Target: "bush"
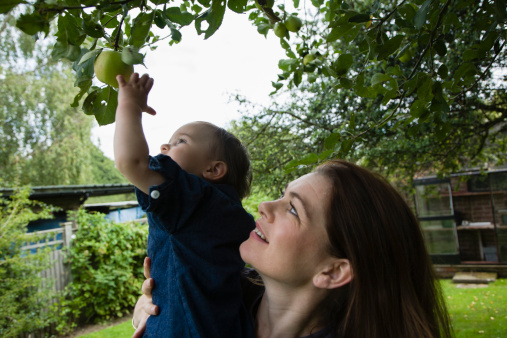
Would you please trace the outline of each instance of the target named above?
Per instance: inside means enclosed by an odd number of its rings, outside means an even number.
[[[39,249],[35,254],[21,248],[27,244],[27,226],[30,221],[52,218],[51,212],[53,209],[41,203],[29,200],[29,188],[23,188],[13,195],[10,200],[0,200],[0,303],[2,307],[0,319],[0,337],[14,337],[24,332],[33,332],[48,326],[53,319],[53,314],[49,311],[48,306],[53,298],[51,281],[46,281],[38,274],[52,265],[47,252],[52,248]],[[33,236],[29,239],[35,242],[43,238]]]
[[[78,324],[102,322],[116,317],[120,317],[132,311],[140,292],[141,286],[144,279],[142,263],[146,253],[148,229],[147,225],[140,225],[133,222],[120,224],[107,220],[102,213],[87,213],[82,209],[69,216],[77,222],[78,230],[70,248],[69,257],[71,264],[72,282],[67,286],[59,305],[60,316],[57,330],[61,333],[70,332]]]

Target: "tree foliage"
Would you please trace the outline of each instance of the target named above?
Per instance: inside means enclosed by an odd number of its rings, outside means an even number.
[[[170,44],[182,41],[181,28],[193,24],[198,33],[208,38],[219,28],[226,10],[246,13],[260,34],[268,35],[276,22],[289,28],[279,40],[288,57],[279,61],[280,72],[273,83],[274,93],[308,91],[308,95],[299,94],[300,100],[272,110],[282,113],[293,118],[292,127],[276,125],[292,136],[305,137],[290,147],[302,159],[288,163],[283,156],[272,164],[287,163],[294,168],[336,156],[360,158],[381,168],[390,163],[426,168],[440,158],[443,168],[457,168],[462,162],[459,158],[463,143],[472,146],[464,158],[480,159],[487,144],[505,148],[505,81],[493,79],[506,64],[506,0],[400,0],[396,1],[318,0],[299,1],[235,0],[145,1],[141,0],[35,1],[14,0],[0,7],[0,12],[6,13],[16,7],[26,6],[27,12],[17,20],[17,26],[27,34],[41,36],[50,34],[49,23],[55,21],[58,25],[52,56],[56,59],[66,58],[74,62],[76,84],[80,89],[73,106],[84,97],[83,110],[98,117],[98,121],[114,121],[116,91],[110,87],[92,86],[93,62],[103,47],[122,51],[124,61],[131,64],[142,63],[146,52],[167,38]],[[417,153],[426,153],[429,149],[436,150],[432,159],[421,158]],[[290,27],[295,15],[302,21],[302,29]],[[312,107],[322,111],[311,116],[303,110]],[[266,121],[255,119],[254,124],[274,122],[270,116]],[[406,157],[393,156],[411,150]],[[389,148],[398,150],[389,153]]]
[[[94,122],[92,118],[81,113],[79,109],[69,106],[78,90],[73,89],[73,77],[70,64],[52,61],[48,57],[48,43],[36,44],[33,38],[14,29],[15,19],[14,15],[5,15],[0,22],[0,117],[0,186],[41,185],[81,184],[90,183],[117,183],[123,181],[111,160],[106,158],[98,148],[91,142],[91,131]]]
[[[101,322],[123,316],[131,311],[139,295],[139,286],[144,278],[142,263],[145,256],[148,231],[147,225],[141,226],[133,222],[119,224],[106,219],[104,214],[96,213],[88,213],[81,208],[72,217],[78,225],[78,231],[69,252],[69,258],[71,262],[72,282],[66,287],[59,304],[57,330],[61,333],[67,333],[73,329],[79,324]]]
[[[373,1],[337,1],[334,13],[330,11],[331,2],[312,15],[306,12],[306,24],[292,43],[281,41],[289,58],[279,61],[281,73],[273,85],[278,95],[271,106],[264,109],[250,105],[245,99],[239,98],[248,114],[233,126],[249,145],[254,158],[262,163],[257,175],[265,189],[279,187],[292,176],[309,170],[313,165],[329,158],[340,157],[360,162],[394,178],[407,181],[417,173],[456,171],[465,166],[504,163],[507,141],[507,103],[505,75],[506,59],[505,3],[501,1],[400,1],[396,3]],[[281,165],[286,169],[276,177],[266,177],[266,168]],[[311,53],[313,60],[305,65],[302,59]],[[276,148],[281,144],[274,159],[269,144]]]
[[[53,296],[51,282],[41,277],[39,273],[52,265],[46,250],[39,249],[36,253],[27,252],[23,247],[28,244],[26,229],[27,224],[31,221],[51,218],[51,208],[40,203],[29,200],[29,189],[22,189],[12,196],[10,200],[0,200],[0,304],[2,304],[2,316],[0,316],[0,336],[5,337],[18,337],[20,333],[32,332],[45,327],[53,320],[52,313],[47,309]],[[32,236],[29,240],[36,241],[42,239]]]

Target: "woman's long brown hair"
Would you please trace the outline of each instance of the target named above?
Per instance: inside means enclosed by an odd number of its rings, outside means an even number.
[[[315,172],[328,178],[332,185],[333,193],[327,227],[327,231],[331,245],[330,251],[336,257],[349,259],[353,272],[353,281],[345,287],[337,289],[321,304],[326,327],[331,327],[338,337],[394,337],[452,337],[452,330],[444,300],[429,257],[418,222],[412,211],[397,191],[383,178],[363,168],[342,160],[333,160],[320,165]]]

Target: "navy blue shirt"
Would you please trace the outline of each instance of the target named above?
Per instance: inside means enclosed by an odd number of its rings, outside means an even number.
[[[149,223],[148,254],[152,261],[151,276],[155,281],[155,287],[152,294],[154,303],[160,307],[160,315],[149,317],[144,337],[254,337],[253,323],[242,300],[241,273],[244,265],[239,253],[239,245],[248,238],[249,234],[255,227],[253,217],[245,211],[233,186],[218,184],[212,184],[183,170],[169,157],[165,155],[150,157],[149,168],[163,175],[165,182],[160,185],[151,187],[148,196],[136,188],[136,194],[140,205],[147,213]]]

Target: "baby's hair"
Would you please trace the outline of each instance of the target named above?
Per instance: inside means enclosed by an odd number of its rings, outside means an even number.
[[[225,162],[228,169],[226,174],[219,183],[231,184],[235,188],[241,200],[249,195],[252,179],[252,171],[249,154],[246,148],[236,136],[224,129],[209,123],[209,125],[215,128],[214,137],[214,141],[210,150],[214,159]]]

